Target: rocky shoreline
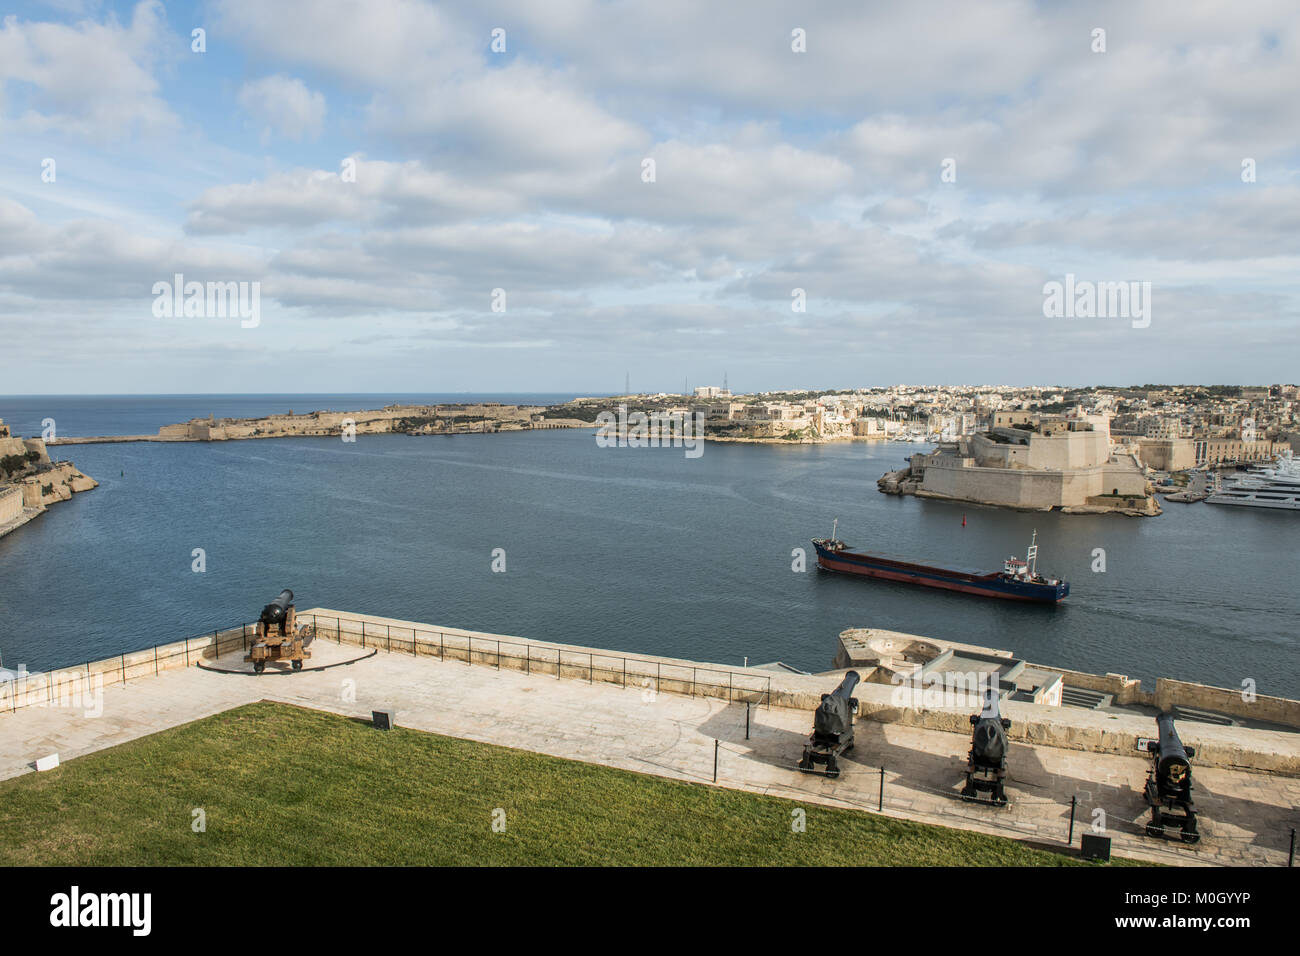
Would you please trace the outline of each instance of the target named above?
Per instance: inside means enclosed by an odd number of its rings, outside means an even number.
[[[101,443],[215,441],[294,437],[353,437],[364,434],[449,435],[599,427],[594,417],[606,407],[590,400],[564,405],[542,406],[483,403],[410,406],[392,405],[381,409],[334,412],[289,413],[255,418],[203,418],[161,427],[157,434],[60,438],[60,444],[97,444]],[[734,422],[725,435],[706,422],[702,438],[711,442],[782,445],[888,440],[882,436],[833,435],[763,436],[735,434]]]
[[[156,435],[107,436],[63,438],[61,444],[86,444],[128,442],[216,441],[295,437],[337,437],[348,441],[367,434],[441,435],[490,433],[559,428],[587,428],[595,426],[592,421],[556,414],[554,406],[523,406],[492,403],[450,405],[388,406],[381,409],[348,411],[317,411],[296,414],[292,412],[256,418],[217,418],[213,416],[161,427]]]
[[[68,500],[76,493],[87,491],[98,486],[98,482],[83,473],[70,461],[52,461],[44,441],[40,438],[24,439],[11,436],[7,427],[0,420],[0,537],[15,530],[45,511],[50,505]]]

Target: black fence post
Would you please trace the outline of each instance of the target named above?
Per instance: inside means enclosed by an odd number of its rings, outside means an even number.
[[[386,625],[387,635],[387,650],[391,653],[391,625]]]
[[[880,771],[879,797],[878,802],[878,812],[883,812],[883,798],[885,779],[885,769],[882,764]]]
[[[1293,866],[1295,852],[1296,830],[1293,826],[1290,832],[1290,847],[1288,859],[1288,868],[1294,867]]]
[[[594,658],[593,654],[589,653],[589,685],[594,683]]]
[[[1077,803],[1077,795],[1072,795],[1069,823],[1069,834],[1067,844],[1073,846],[1073,834],[1075,818],[1075,814]]]
[[[500,668],[500,641],[498,638],[497,642],[496,659],[496,668],[499,672]]]
[[[746,712],[745,735],[746,740],[750,739],[750,710],[751,706],[750,702],[746,702]]]
[[[717,783],[719,746],[719,742],[715,737],[714,769],[713,767],[713,782]]]

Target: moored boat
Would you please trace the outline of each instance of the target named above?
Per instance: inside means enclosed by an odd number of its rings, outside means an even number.
[[[1223,481],[1217,475],[1207,501],[1211,504],[1231,505],[1282,510],[1300,511],[1300,464],[1288,453],[1279,457],[1273,466],[1255,466],[1245,473]]]

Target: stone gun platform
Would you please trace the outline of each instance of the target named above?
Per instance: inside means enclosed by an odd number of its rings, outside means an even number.
[[[528,671],[496,667],[472,646],[469,660],[392,650],[358,647],[346,633],[342,644],[319,638],[313,645],[312,671],[252,676],[237,649],[201,663],[236,673],[221,673],[194,666],[198,661],[103,687],[102,714],[93,718],[70,706],[27,705],[0,716],[0,779],[31,771],[34,759],[56,751],[66,760],[263,698],[362,718],[378,707],[394,707],[401,726],[710,785],[718,740],[718,785],[805,801],[878,812],[883,765],[884,814],[1064,847],[1073,797],[1077,799],[1074,842],[1098,820],[1112,838],[1116,855],[1180,865],[1285,865],[1290,828],[1300,823],[1300,777],[1197,765],[1194,776],[1204,838],[1196,847],[1165,843],[1142,835],[1146,811],[1139,792],[1149,763],[1138,754],[1102,753],[1013,740],[1010,752],[1010,807],[1001,810],[958,800],[970,735],[902,722],[859,717],[856,746],[838,780],[802,775],[794,768],[811,727],[811,707],[749,704],[750,737],[746,740],[746,704],[725,699],[656,691],[634,680],[624,686],[565,668],[561,677],[537,665]],[[830,690],[836,680],[795,675],[797,680]],[[534,641],[539,665],[548,645]],[[377,626],[392,627],[384,618],[365,618]],[[856,862],[849,847],[843,863]]]

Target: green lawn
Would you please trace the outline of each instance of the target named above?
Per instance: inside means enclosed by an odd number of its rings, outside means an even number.
[[[1062,855],[1030,848],[1011,840],[741,792],[678,782],[406,729],[383,732],[335,715],[264,702],[243,707],[68,762],[55,770],[0,782],[0,864],[127,865],[297,865],[694,864],[1056,865],[1080,862]],[[791,832],[794,809],[806,810],[806,833]],[[206,832],[192,832],[193,809],[206,812]],[[493,812],[505,810],[505,832],[493,832]]]

